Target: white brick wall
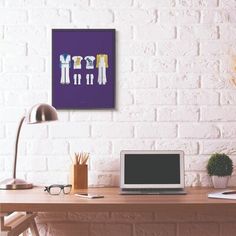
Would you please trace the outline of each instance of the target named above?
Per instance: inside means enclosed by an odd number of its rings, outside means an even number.
[[[40,235],[53,235],[62,236],[67,235],[74,236],[78,235],[107,236],[111,235],[118,236],[133,236],[156,235],[173,236],[177,235],[186,236],[197,236],[201,235],[206,236],[234,236],[236,228],[235,225],[235,209],[220,207],[204,207],[192,208],[174,207],[172,206],[168,208],[161,208],[155,211],[145,212],[92,212],[88,213],[84,212],[78,212],[74,213],[70,212],[56,213],[39,213],[37,220]]]
[[[25,166],[25,160],[19,160],[19,171],[31,181],[40,182],[69,181],[69,156],[75,152],[84,151],[91,153],[90,183],[94,185],[103,183],[110,185],[117,183],[119,166],[119,152],[123,149],[181,149],[185,151],[187,163],[194,158],[199,158],[194,162],[197,168],[188,168],[186,175],[186,184],[191,185],[197,184],[209,185],[204,164],[211,153],[218,151],[229,152],[236,148],[236,101],[235,88],[229,81],[233,73],[232,63],[234,58],[236,33],[235,1],[231,0],[124,0],[70,0],[66,1],[52,0],[1,0],[0,5],[0,160],[1,177],[8,174],[17,124],[20,118],[33,103],[51,102],[51,65],[50,58],[51,28],[115,28],[117,32],[117,69],[116,94],[117,106],[116,110],[98,111],[72,111],[68,110],[59,112],[60,122],[42,127],[23,127],[20,151],[29,161],[31,169]],[[33,164],[38,162],[41,156],[43,162],[38,166]],[[57,165],[53,166],[54,160],[59,157]],[[236,185],[232,180],[231,185]]]

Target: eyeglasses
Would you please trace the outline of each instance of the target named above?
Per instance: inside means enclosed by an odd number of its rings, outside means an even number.
[[[61,193],[62,189],[64,194],[69,194],[71,192],[72,186],[73,185],[68,184],[70,185],[58,185],[54,184],[56,185],[45,186],[44,192],[45,191],[47,191],[49,194],[54,195],[58,195]]]

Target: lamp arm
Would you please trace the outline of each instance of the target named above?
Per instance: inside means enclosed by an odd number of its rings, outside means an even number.
[[[21,128],[26,117],[24,116],[23,116],[20,121],[18,127],[16,139],[15,146],[15,153],[14,160],[13,173],[13,177],[15,180],[16,176],[16,171],[17,161],[18,147],[18,143],[20,134]]]

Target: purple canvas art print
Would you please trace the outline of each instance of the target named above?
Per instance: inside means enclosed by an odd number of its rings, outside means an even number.
[[[115,29],[53,29],[52,32],[52,105],[58,109],[102,109],[115,108]]]

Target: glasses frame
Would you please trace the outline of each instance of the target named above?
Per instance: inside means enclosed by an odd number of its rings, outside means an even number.
[[[72,187],[72,185],[71,184],[63,185],[57,184],[53,184],[55,185],[45,186],[44,192],[45,191],[46,191],[51,195],[60,195],[60,194],[62,191],[62,189],[64,194],[70,194]],[[55,187],[59,187],[61,189],[59,193],[57,194],[52,194],[50,190]],[[70,187],[70,191],[67,193],[65,193],[64,189],[67,187]]]

